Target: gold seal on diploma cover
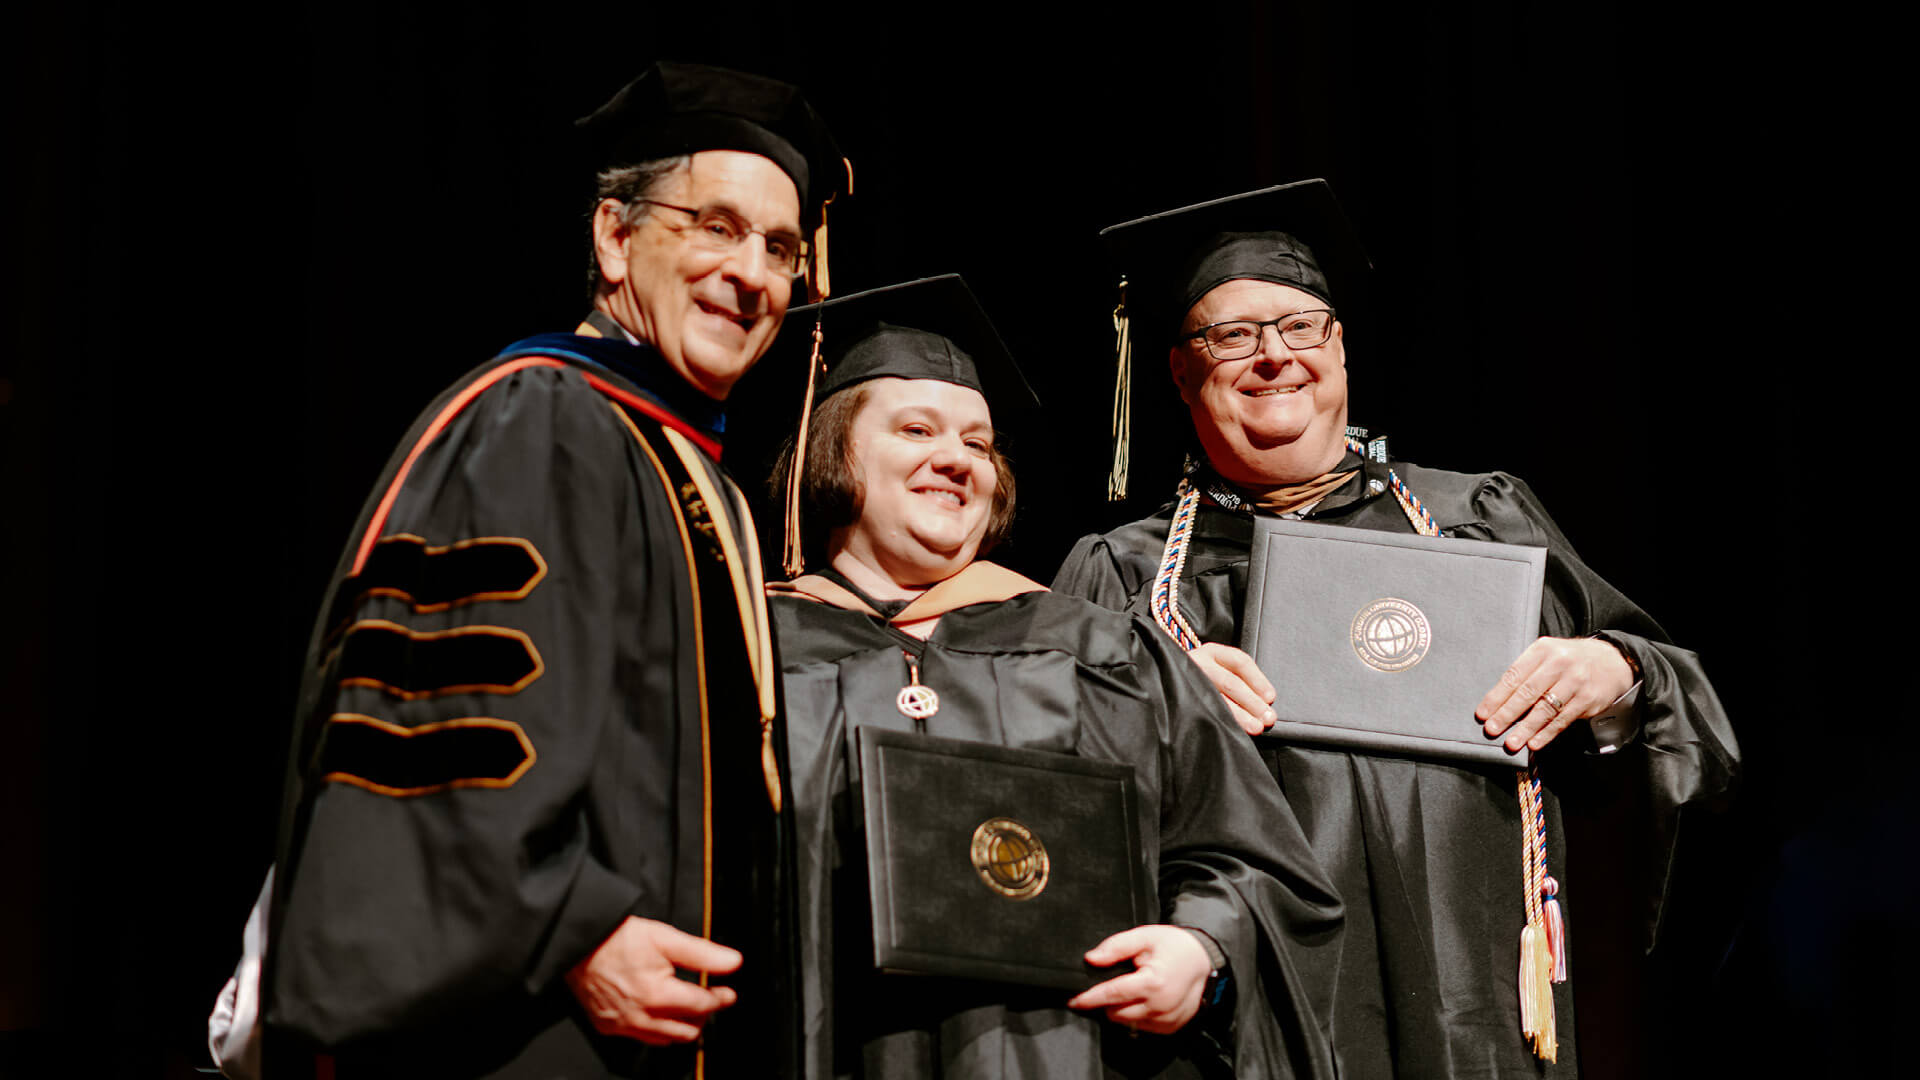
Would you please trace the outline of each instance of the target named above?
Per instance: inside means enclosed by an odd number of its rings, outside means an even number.
[[[973,833],[970,850],[972,864],[983,882],[996,893],[1014,900],[1030,899],[1043,891],[1048,881],[1050,860],[1043,844],[1026,826],[1009,818],[997,817],[983,822]]]
[[[1388,597],[1376,600],[1362,608],[1354,618],[1351,627],[1351,643],[1360,660],[1370,667],[1383,672],[1397,672],[1414,666],[1424,658],[1431,643],[1431,628],[1425,615],[1414,605],[1402,599]]]

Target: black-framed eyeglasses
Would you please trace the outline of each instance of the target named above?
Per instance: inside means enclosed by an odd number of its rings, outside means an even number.
[[[1305,349],[1317,347],[1329,340],[1335,315],[1333,309],[1315,309],[1294,313],[1271,320],[1236,320],[1212,324],[1184,336],[1188,340],[1202,340],[1211,356],[1220,360],[1237,359],[1252,355],[1260,348],[1265,328],[1271,326],[1277,329],[1284,344],[1291,349]]]
[[[694,218],[691,238],[697,245],[717,253],[731,254],[752,234],[759,234],[763,239],[769,265],[773,269],[795,279],[805,273],[806,244],[797,237],[783,231],[770,232],[752,224],[733,212],[721,207],[697,209],[641,198],[634,201],[677,211]]]

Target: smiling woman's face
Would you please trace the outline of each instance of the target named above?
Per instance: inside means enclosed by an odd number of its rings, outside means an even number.
[[[973,561],[989,523],[997,479],[991,451],[994,436],[988,404],[979,392],[948,382],[887,377],[871,380],[864,408],[853,421],[849,448],[853,473],[862,495],[858,520],[834,534],[830,548],[835,561],[848,555],[902,587],[921,587],[947,578]]]

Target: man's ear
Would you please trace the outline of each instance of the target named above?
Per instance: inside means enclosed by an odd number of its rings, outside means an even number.
[[[619,199],[602,199],[595,209],[592,224],[594,248],[602,280],[611,286],[622,283],[628,271],[628,262],[634,231],[621,222],[624,205]]]
[[[1187,365],[1191,358],[1188,351],[1177,345],[1169,349],[1168,358],[1169,372],[1183,402],[1190,406],[1193,404],[1188,383]]]

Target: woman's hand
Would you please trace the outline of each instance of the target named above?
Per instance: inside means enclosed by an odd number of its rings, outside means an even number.
[[[1490,738],[1505,734],[1505,748],[1516,753],[1523,747],[1538,752],[1575,721],[1598,715],[1632,686],[1633,671],[1617,647],[1602,639],[1540,637],[1526,649],[1476,707],[1475,715]]]
[[[1204,642],[1188,653],[1226,699],[1234,718],[1248,735],[1261,735],[1276,722],[1277,716],[1269,706],[1276,696],[1274,688],[1259,669],[1250,655],[1240,649],[1220,643]]]
[[[1099,983],[1068,1001],[1068,1007],[1079,1009],[1103,1009],[1110,1020],[1156,1034],[1169,1034],[1182,1028],[1198,1011],[1201,993],[1212,968],[1205,949],[1192,931],[1164,924],[1145,925],[1113,935],[1085,954],[1088,963],[1105,967],[1131,958],[1136,970]]]

